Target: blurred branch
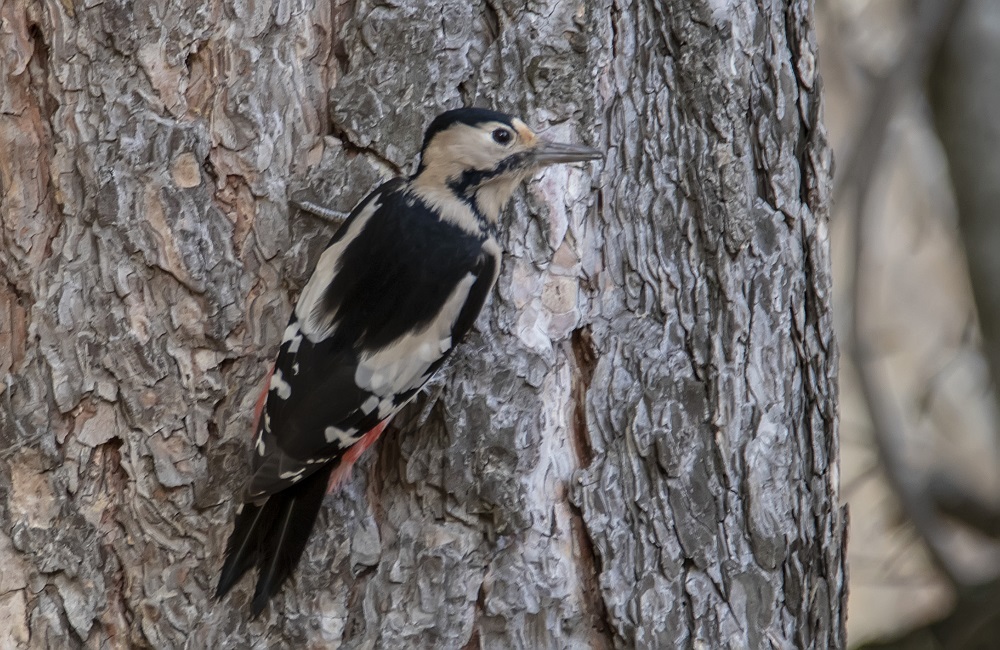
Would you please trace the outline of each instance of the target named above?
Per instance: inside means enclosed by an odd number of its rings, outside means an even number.
[[[835,188],[835,204],[839,204],[848,191],[855,190],[858,204],[863,205],[882,152],[888,129],[902,99],[927,78],[935,54],[939,48],[959,6],[965,0],[918,0],[917,14],[905,45],[893,68],[876,82],[864,122],[843,161],[838,162],[839,173]]]
[[[888,390],[888,382],[873,362],[871,351],[876,347],[868,339],[862,321],[862,288],[868,261],[866,243],[870,226],[866,218],[873,178],[880,158],[889,124],[902,98],[926,78],[934,55],[946,32],[960,0],[922,0],[918,5],[917,15],[903,52],[893,70],[877,85],[866,121],[849,155],[847,168],[836,190],[840,196],[849,188],[854,191],[852,263],[853,273],[849,283],[851,302],[851,326],[847,348],[858,375],[860,388],[873,425],[873,438],[887,481],[899,500],[902,511],[925,543],[932,561],[954,585],[964,586],[943,550],[945,543],[942,523],[924,497],[923,486],[905,461],[901,447],[906,431],[905,421]]]
[[[974,495],[971,491],[951,477],[943,473],[938,473],[928,482],[927,493],[938,512],[958,520],[965,524],[988,536],[1000,539],[1000,506],[986,501]]]
[[[869,352],[871,347],[864,334],[855,327],[853,335],[854,344],[849,347],[851,359],[857,370],[860,388],[873,425],[873,439],[887,481],[899,500],[902,511],[924,542],[934,565],[956,586],[967,586],[951,565],[944,551],[946,530],[925,497],[922,480],[907,466],[900,443],[905,437],[905,425],[904,420],[887,389],[888,380],[877,370]]]
[[[892,640],[872,642],[859,646],[856,650],[903,650],[926,649],[969,650],[994,650],[1000,637],[1000,613],[995,605],[1000,596],[1000,580],[961,592],[955,605],[948,616],[938,621],[918,627]]]
[[[871,416],[875,446],[889,484],[898,497],[903,512],[925,544],[932,561],[957,589],[955,604],[946,618],[914,629],[895,639],[860,646],[868,650],[910,650],[915,648],[994,649],[1000,636],[1000,579],[977,585],[969,584],[954,570],[945,551],[945,523],[941,515],[952,517],[994,537],[1000,537],[1000,509],[977,498],[949,477],[939,473],[926,483],[907,465],[902,447],[906,432],[905,419],[888,388],[887,379],[873,358],[874,345],[863,325],[862,295],[869,258],[866,246],[871,225],[867,220],[872,183],[881,158],[889,126],[903,99],[929,77],[932,63],[954,21],[957,10],[967,0],[922,0],[901,57],[890,73],[877,82],[864,124],[846,158],[834,197],[839,204],[852,193],[852,277],[848,280],[851,310],[848,354],[857,371],[864,402]],[[1000,231],[995,215],[999,199],[996,190],[996,167],[978,167],[970,171],[951,162],[961,214],[963,209],[960,184],[977,179],[979,191],[981,226],[995,234]],[[1000,400],[1000,296],[995,285],[999,272],[980,273],[980,286],[992,287],[990,307],[996,317],[995,343],[984,333]],[[951,127],[966,128],[961,134],[982,146],[975,129],[968,130],[968,118],[953,119],[971,102],[968,97],[951,97]],[[983,74],[996,83],[996,60],[982,61],[982,47],[968,46],[969,58],[979,56]],[[985,246],[980,229],[976,243],[988,262],[996,258],[997,238]],[[988,108],[978,116],[995,120],[997,101],[977,102],[977,106]],[[982,288],[976,290],[976,269],[971,273],[982,320]],[[995,141],[985,147],[996,161],[1000,147]],[[995,0],[981,0],[979,6],[996,10]],[[950,82],[953,68],[940,78]],[[944,143],[950,159],[956,154]],[[989,200],[982,200],[985,186]],[[965,231],[967,249],[971,236]],[[965,164],[977,165],[966,157]]]
[[[966,258],[982,336],[982,347],[992,375],[992,386],[996,401],[1000,405],[1000,259],[996,252],[1000,246],[1000,221],[997,217],[997,207],[1000,202],[1000,122],[997,111],[1000,98],[1000,3],[995,0],[966,0],[943,47],[929,84],[936,127],[946,155],[957,206],[959,231],[966,251]],[[1000,442],[1000,427],[995,435]]]

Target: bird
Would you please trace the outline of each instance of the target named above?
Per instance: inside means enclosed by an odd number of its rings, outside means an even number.
[[[498,238],[501,213],[520,184],[536,171],[549,165],[602,159],[603,154],[590,147],[544,140],[517,117],[484,108],[459,108],[439,114],[426,129],[415,173],[384,182],[359,203],[332,236],[298,298],[256,407],[251,472],[225,552],[215,598],[222,599],[251,567],[258,570],[251,611],[256,618],[297,567],[326,495],[347,479],[353,462],[378,439],[390,419],[416,395],[469,332],[498,278],[502,253]]]

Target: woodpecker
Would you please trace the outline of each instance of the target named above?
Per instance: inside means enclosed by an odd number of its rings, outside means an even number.
[[[251,610],[256,617],[297,566],[327,491],[345,480],[355,459],[378,438],[389,419],[416,395],[472,327],[497,279],[502,253],[496,238],[500,214],[519,184],[536,170],[550,164],[594,160],[603,155],[588,147],[542,140],[519,119],[491,110],[464,107],[438,115],[426,130],[415,174],[386,181],[360,202],[332,237],[300,295],[283,336],[277,357],[256,408],[252,471],[227,547],[216,595],[220,599],[255,565],[259,571]]]

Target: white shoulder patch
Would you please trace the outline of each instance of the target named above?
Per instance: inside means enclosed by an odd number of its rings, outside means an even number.
[[[300,330],[312,343],[316,343],[328,337],[333,331],[333,323],[336,313],[317,309],[325,291],[335,276],[339,260],[349,244],[356,239],[372,216],[381,207],[380,196],[376,196],[370,202],[358,215],[349,226],[347,231],[341,239],[330,246],[323,252],[309,280],[301,293],[295,308]],[[295,349],[289,351],[297,351],[298,347],[294,335],[290,339]],[[286,335],[290,332],[286,328]]]

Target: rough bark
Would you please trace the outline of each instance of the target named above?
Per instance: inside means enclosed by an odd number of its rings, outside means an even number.
[[[540,2],[316,3],[306,0],[62,3],[6,0],[2,6],[0,81],[3,203],[0,362],[4,372],[0,466],[0,614],[15,646],[292,647],[843,647],[844,520],[837,503],[836,352],[831,323],[826,219],[831,166],[821,118],[811,7],[807,0],[683,1],[655,4]],[[556,135],[607,149],[604,166],[552,169],[533,181],[506,216],[504,265],[497,290],[470,339],[432,392],[379,446],[345,492],[329,499],[295,581],[259,621],[247,621],[248,584],[223,603],[209,602],[248,449],[251,406],[296,294],[332,227],[288,208],[289,197],[301,191],[345,212],[384,175],[409,170],[424,124],[438,111],[464,102],[503,108]]]

